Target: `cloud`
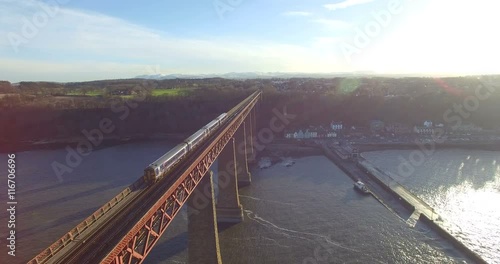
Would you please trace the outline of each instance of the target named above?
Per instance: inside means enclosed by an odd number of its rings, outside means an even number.
[[[378,69],[395,72],[422,72],[457,75],[499,73],[498,61],[500,61],[500,36],[492,32],[498,32],[497,24],[491,22],[491,17],[498,16],[499,3],[486,0],[479,0],[472,5],[467,2],[460,2],[448,0],[431,2],[427,8],[417,15],[412,16],[403,24],[394,25],[394,29],[387,32],[384,37],[376,40],[363,52],[363,59],[370,65],[366,68]],[[463,19],[463,14],[469,14],[468,19]],[[430,39],[438,39],[441,41],[424,41]],[[443,19],[443,12],[447,12],[446,19]],[[446,37],[443,37],[443,32],[446,32]]]
[[[312,14],[311,12],[301,11],[289,11],[282,13],[282,15],[287,16],[297,16],[302,17],[311,16]]]
[[[336,30],[343,29],[347,29],[351,28],[351,24],[347,22],[341,20],[329,19],[314,19],[313,22],[321,24],[327,27],[327,28]]]
[[[373,0],[345,0],[345,1],[338,3],[332,4],[328,4],[324,5],[325,8],[331,11],[334,11],[340,9],[344,9],[352,6],[365,4],[368,3],[373,2]]]
[[[156,74],[155,69],[156,65],[144,64],[138,64],[130,63],[126,64],[113,62],[101,61],[83,60],[75,62],[70,62],[43,60],[27,59],[6,59],[4,58],[0,64],[0,80],[8,80],[12,82],[27,81],[59,81],[63,82],[70,81],[79,81],[103,79],[111,79],[130,78],[139,75]]]
[[[36,36],[21,44],[17,53],[13,49],[7,37],[0,38],[0,56],[4,58],[0,64],[0,79],[15,80],[46,80],[63,81],[101,79],[107,76],[114,78],[124,78],[145,74],[144,67],[148,65],[159,65],[162,70],[169,70],[161,73],[221,73],[235,71],[281,71],[328,72],[340,70],[334,58],[325,56],[310,46],[283,43],[258,39],[217,37],[187,38],[176,37],[166,32],[151,29],[117,18],[97,13],[78,10],[60,6],[56,15],[50,17],[43,27],[38,28]],[[0,36],[5,36],[10,33],[22,35],[23,18],[31,19],[36,13],[45,11],[35,1],[28,0],[13,2],[0,8],[0,14],[5,14],[0,19]]]
[[[340,43],[343,41],[345,41],[345,38],[337,37],[318,37],[314,39],[315,46],[316,45],[331,45]]]

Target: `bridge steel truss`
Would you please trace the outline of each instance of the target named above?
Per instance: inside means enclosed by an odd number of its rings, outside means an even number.
[[[161,197],[112,249],[101,262],[108,264],[123,264],[142,263],[145,259],[161,236],[175,217],[181,208],[206,174],[226,145],[234,136],[236,132],[250,114],[252,110],[261,96],[261,92],[255,92],[228,112],[228,117],[235,113],[236,117],[228,119],[228,124],[188,168],[182,174]],[[111,207],[121,201],[131,191],[129,187],[123,191],[76,227],[27,263],[36,264],[44,263],[77,237],[101,216],[108,212]],[[140,185],[142,181],[138,180],[130,186]],[[243,107],[239,114],[238,112]]]
[[[142,263],[146,257],[182,207],[186,202],[188,198],[208,171],[226,145],[232,138],[254,107],[260,96],[259,92],[256,97],[254,94],[251,100],[237,116],[231,120],[229,124],[199,156],[191,165],[166,192],[148,211],[107,255],[101,263],[125,264]]]

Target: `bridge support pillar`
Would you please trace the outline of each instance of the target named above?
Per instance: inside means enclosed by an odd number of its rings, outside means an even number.
[[[218,181],[219,191],[217,199],[217,204],[216,208],[217,212],[217,221],[220,223],[238,223],[243,221],[243,209],[239,200],[238,185],[238,175],[236,165],[237,164],[236,157],[236,151],[235,140],[233,137],[220,154],[218,159]]]
[[[257,124],[257,119],[256,117],[258,109],[257,109],[259,106],[259,104],[257,103],[252,110],[253,112],[253,116],[252,114],[253,120],[252,120],[253,122],[254,132],[256,132]]]
[[[247,126],[248,122],[246,120],[240,127],[236,133],[236,154],[238,187],[242,187],[247,186],[251,184],[251,174],[248,167],[248,159],[247,130]]]
[[[213,184],[213,172],[210,170],[210,175],[206,175],[200,182],[197,187],[197,191],[190,196],[187,202],[188,206],[188,263],[214,264],[215,263],[221,264],[221,258],[219,244],[217,223],[216,219],[215,200]]]
[[[256,117],[257,113],[257,109],[256,109],[258,104],[256,104],[252,110],[249,122],[250,124],[250,133],[252,137],[251,136],[252,152],[253,150],[252,154],[253,160],[252,158],[252,163],[257,163],[257,156],[259,149],[258,150],[259,142],[258,144],[259,139],[258,138],[259,136],[257,130],[257,121]]]
[[[252,109],[249,114],[246,121],[246,129],[247,127],[246,134],[247,152],[248,164],[252,164],[256,163],[256,151],[254,147],[254,137],[255,135],[254,130],[253,117],[255,114]]]

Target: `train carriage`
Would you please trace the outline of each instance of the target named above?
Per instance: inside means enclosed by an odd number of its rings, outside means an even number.
[[[221,125],[227,115],[228,114],[224,113],[219,116],[210,122],[201,129],[196,132],[184,141],[188,146],[188,151],[190,151],[195,147],[215,129]]]
[[[208,135],[208,131],[205,129],[200,129],[184,141],[187,144],[188,148],[187,150],[190,151],[196,146]]]
[[[227,113],[224,113],[222,114],[218,117],[215,119],[218,121],[218,125],[221,125],[225,120],[227,116]]]
[[[188,152],[191,151],[207,137],[227,119],[227,113],[223,113],[202,128],[186,139],[183,143],[178,145],[151,164],[145,169],[144,175],[144,179],[148,184],[153,184],[161,178],[178,162],[185,157]]]
[[[212,132],[215,127],[217,127],[218,123],[219,123],[217,119],[215,119],[213,120],[201,129],[205,129],[209,131],[207,132]]]
[[[154,162],[145,169],[145,181],[151,184],[155,182],[160,178],[177,162],[187,153],[187,144],[183,143],[178,145]]]

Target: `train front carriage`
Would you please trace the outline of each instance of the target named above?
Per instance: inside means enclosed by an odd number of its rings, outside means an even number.
[[[151,165],[144,170],[144,181],[149,184],[153,184],[156,180],[156,176],[154,167]]]
[[[181,143],[175,147],[162,157],[161,162],[162,162],[162,166],[160,170],[160,174],[157,174],[157,179],[161,178],[166,173],[170,170],[173,165],[183,158],[183,157],[187,152],[187,144],[185,143]]]

